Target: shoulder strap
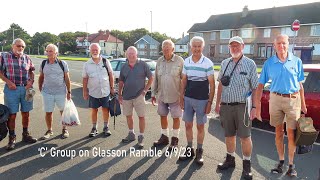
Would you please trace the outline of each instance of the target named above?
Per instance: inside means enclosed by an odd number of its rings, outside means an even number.
[[[59,58],[58,60],[59,66],[60,66],[63,72],[64,72],[64,67],[62,62]]]
[[[224,76],[227,69],[229,65],[232,60],[230,60],[227,65],[222,76]]]
[[[41,65],[42,73],[44,68],[44,67],[46,63],[48,60],[49,59],[46,59],[42,61]]]
[[[107,66],[106,59],[104,58],[102,58],[103,64],[107,71],[107,72],[109,76],[109,71]]]

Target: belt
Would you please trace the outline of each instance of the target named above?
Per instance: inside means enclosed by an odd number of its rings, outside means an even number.
[[[221,105],[227,105],[234,106],[237,105],[244,104],[246,103],[240,102],[235,102],[229,103],[221,102]]]
[[[277,95],[280,96],[290,98],[296,98],[296,96],[294,96],[298,94],[298,92],[297,92],[290,94],[283,94],[275,92],[272,92],[272,93]]]
[[[14,84],[17,86],[26,86],[28,84]]]

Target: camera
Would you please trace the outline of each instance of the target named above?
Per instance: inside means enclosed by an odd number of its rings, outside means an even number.
[[[227,75],[225,76],[223,76],[220,81],[221,81],[222,85],[225,86],[229,86],[231,77]]]

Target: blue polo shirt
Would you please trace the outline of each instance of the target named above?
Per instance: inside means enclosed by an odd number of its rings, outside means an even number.
[[[304,74],[303,67],[301,59],[295,56],[291,53],[289,52],[286,60],[284,63],[280,61],[280,59],[275,55],[271,57],[264,63],[262,71],[260,76],[259,83],[264,84],[270,80],[271,80],[270,92],[275,92],[283,94],[291,94],[296,92],[300,90],[300,87],[299,82],[303,81],[304,79]]]

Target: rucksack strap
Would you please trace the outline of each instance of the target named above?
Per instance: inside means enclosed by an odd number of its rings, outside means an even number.
[[[64,67],[62,61],[59,59],[57,59],[59,65],[63,72],[64,74]],[[47,61],[48,63],[49,61],[50,60],[46,59],[44,60],[43,60],[41,65],[42,73],[44,68],[44,67]]]

